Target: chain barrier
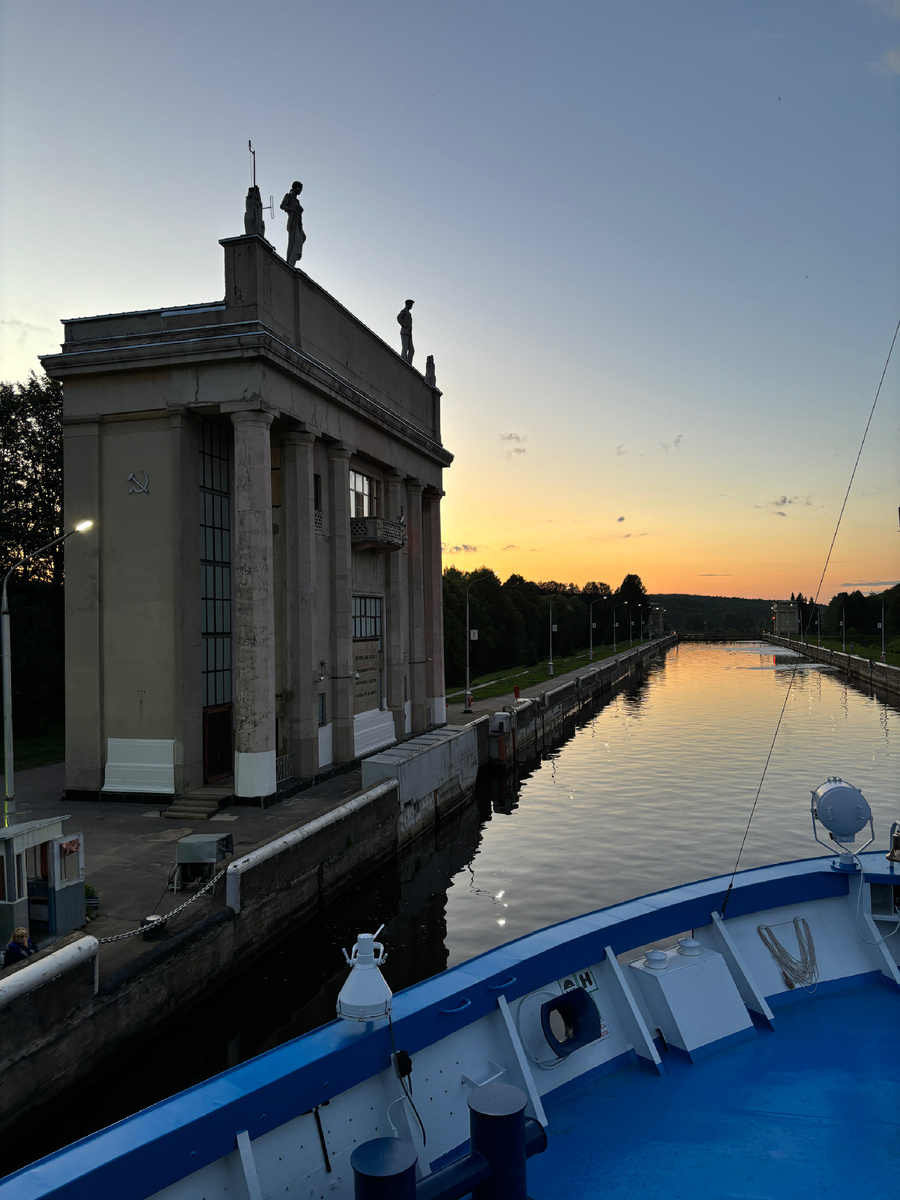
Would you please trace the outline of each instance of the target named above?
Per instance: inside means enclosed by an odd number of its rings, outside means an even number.
[[[149,925],[144,925],[128,932],[97,939],[99,944],[105,944],[112,943],[132,937],[138,934],[144,933],[150,928],[159,928],[198,899],[205,893],[214,887],[218,880],[224,876],[227,870],[227,866],[213,876],[207,883],[185,902],[163,916],[160,920]]]

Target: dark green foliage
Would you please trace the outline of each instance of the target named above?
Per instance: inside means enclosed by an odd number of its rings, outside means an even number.
[[[59,382],[32,373],[26,383],[0,383],[0,570],[4,575],[14,563],[58,537],[61,533],[62,483],[62,387]],[[62,583],[63,549],[60,545],[46,556],[25,565],[17,577]]]
[[[677,594],[653,595],[650,599],[666,609],[666,629],[686,633],[732,634],[745,636],[771,632],[771,600]]]
[[[62,497],[62,385],[32,372],[27,383],[0,383],[0,575],[4,575],[22,559],[61,535]],[[62,724],[64,717],[64,646],[63,545],[13,570],[8,586],[11,632],[14,733],[21,738],[45,734]]]
[[[837,593],[828,605],[823,621],[823,632],[840,637],[842,617],[846,621],[845,638],[858,637],[877,638],[880,645],[881,631],[878,626],[882,619],[882,605],[884,609],[885,634],[888,641],[900,633],[900,584],[879,593],[865,596],[861,591]]]
[[[637,640],[641,624],[646,632],[649,602],[639,576],[629,575],[615,594],[606,583],[589,582],[583,589],[574,584],[554,581],[532,582],[519,575],[510,576],[503,585],[491,568],[483,567],[468,573],[450,566],[443,575],[445,666],[447,686],[459,686],[465,683],[466,623],[466,589],[469,596],[469,628],[478,630],[478,640],[469,643],[471,677],[549,659],[551,614],[556,630],[553,634],[553,658],[571,655],[587,648],[591,638],[590,624],[593,620],[593,643],[598,646],[612,641],[613,605],[618,606],[619,640],[625,646],[629,637],[629,609],[623,606],[626,598],[632,606],[632,632]]]

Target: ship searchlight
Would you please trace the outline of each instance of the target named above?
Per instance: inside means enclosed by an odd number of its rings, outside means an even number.
[[[387,958],[383,945],[375,940],[383,927],[382,925],[374,934],[360,933],[351,954],[342,951],[351,971],[338,997],[336,1009],[338,1016],[346,1020],[361,1022],[370,1022],[389,1015],[392,1007],[392,992],[383,978],[379,968]]]
[[[851,856],[862,852],[874,838],[874,822],[869,804],[860,790],[836,777],[830,778],[811,793],[811,810],[815,840],[828,849],[833,849],[817,835],[816,822],[829,832],[830,840],[840,846]],[[852,851],[847,849],[848,844],[852,844],[868,823],[871,837],[858,850]]]

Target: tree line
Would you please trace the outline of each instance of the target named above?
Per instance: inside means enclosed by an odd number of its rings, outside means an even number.
[[[589,582],[582,587],[570,583],[528,581],[516,573],[503,582],[489,566],[466,572],[450,566],[443,571],[445,675],[448,687],[465,684],[466,638],[466,599],[468,593],[469,613],[468,629],[477,630],[477,641],[469,641],[471,677],[520,665],[531,665],[549,656],[551,631],[554,656],[568,656],[586,648],[592,639],[596,646],[613,642],[613,618],[615,612],[617,642],[622,645],[648,631],[651,601],[638,574],[627,574],[615,592],[607,583]]]
[[[61,535],[63,483],[62,425],[62,384],[33,372],[25,383],[0,382],[0,577],[4,577],[12,566]],[[63,544],[22,566],[10,578],[8,588],[10,611],[14,613],[13,708],[16,731],[23,736],[44,733],[64,720],[64,657]]]

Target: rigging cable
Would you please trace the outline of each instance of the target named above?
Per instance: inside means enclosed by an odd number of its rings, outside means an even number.
[[[850,492],[866,441],[900,329],[900,320],[898,320],[855,461],[817,588],[811,611],[815,610],[846,507]],[[795,664],[787,687],[785,697],[759,783],[735,863],[720,911],[720,916],[724,917],[725,910],[729,899],[765,779],[799,666],[799,659]],[[812,619],[810,614],[807,631]]]

